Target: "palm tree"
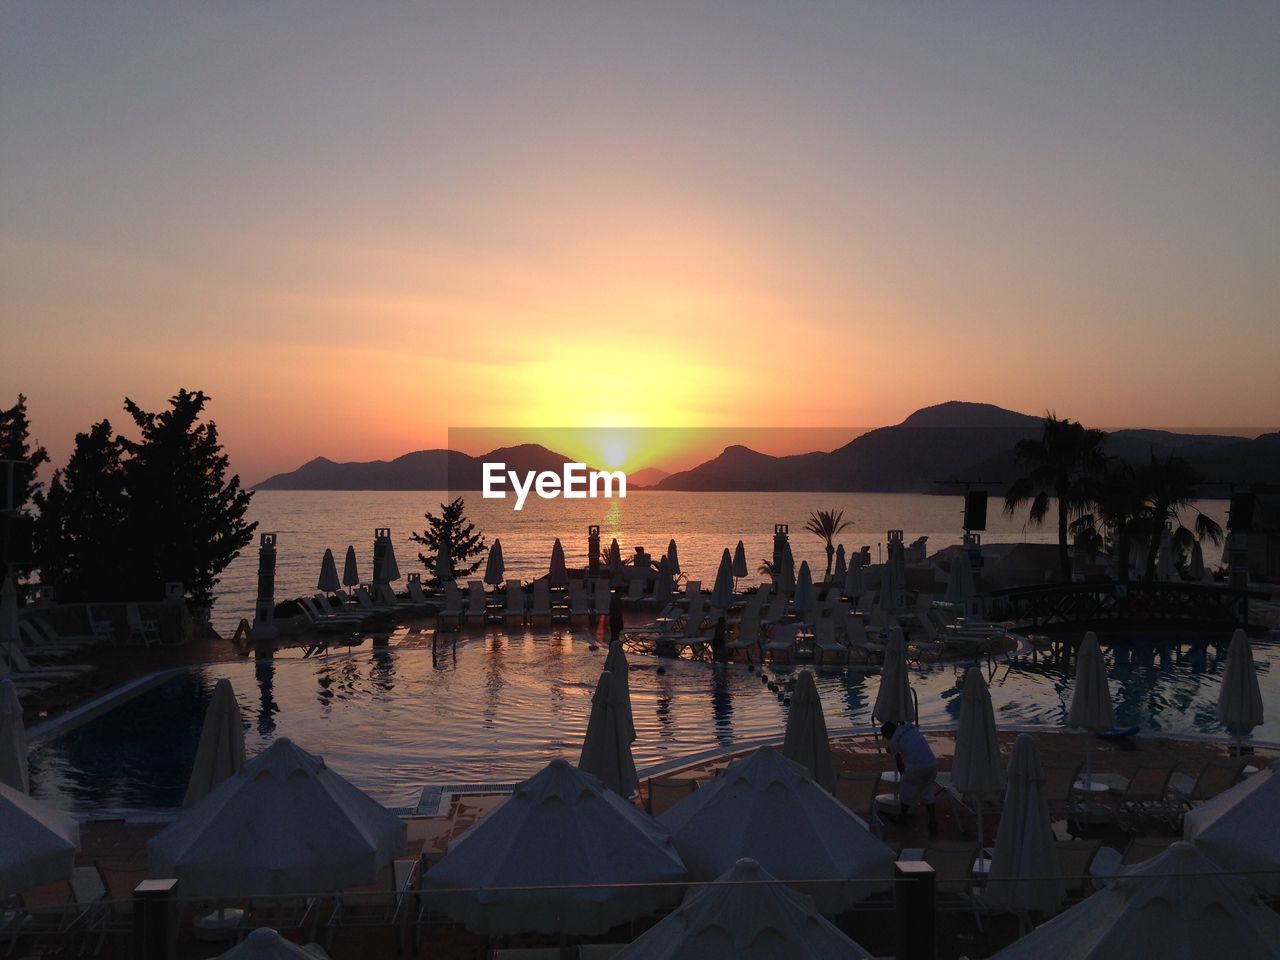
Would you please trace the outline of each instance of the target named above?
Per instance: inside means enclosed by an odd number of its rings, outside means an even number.
[[[774,567],[772,559],[762,559],[759,564],[758,571],[761,576],[772,579],[775,576],[774,571]]]
[[[1033,524],[1042,525],[1049,515],[1051,498],[1057,502],[1057,510],[1060,576],[1063,582],[1071,582],[1071,571],[1068,538],[1070,519],[1083,515],[1090,504],[1094,478],[1108,461],[1102,451],[1106,436],[1104,431],[1087,428],[1066,418],[1060,420],[1049,411],[1042,420],[1042,438],[1020,440],[1015,447],[1015,456],[1027,469],[1026,475],[1014,481],[1005,494],[1005,513],[1011,516],[1024,504],[1030,503],[1029,518]]]
[[[834,555],[836,551],[834,544],[834,539],[839,533],[853,524],[852,520],[847,521],[843,520],[843,510],[825,510],[812,512],[805,526],[805,530],[814,534],[824,541],[827,560],[824,580],[830,579]]]
[[[1185,527],[1180,516],[1183,509],[1194,509],[1194,503],[1200,498],[1199,487],[1204,479],[1187,460],[1172,453],[1161,459],[1152,451],[1149,461],[1138,468],[1137,473],[1150,529],[1149,543],[1143,579],[1154,580],[1161,534],[1167,524],[1174,524],[1174,544],[1182,550],[1189,549],[1193,540],[1207,541],[1215,545],[1222,543],[1223,533],[1221,525],[1196,509],[1192,528]]]
[[[1078,518],[1072,525],[1073,534],[1078,533],[1086,540],[1098,545],[1108,541],[1117,565],[1117,579],[1127,582],[1129,573],[1129,555],[1132,543],[1145,541],[1150,535],[1150,523],[1138,473],[1130,463],[1117,460],[1108,462],[1101,477],[1094,482],[1092,493],[1094,512]]]

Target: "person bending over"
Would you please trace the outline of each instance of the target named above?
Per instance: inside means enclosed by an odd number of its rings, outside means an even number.
[[[915,725],[910,723],[898,724],[888,722],[881,727],[881,734],[888,742],[888,750],[894,755],[897,768],[901,776],[899,786],[900,814],[894,819],[900,819],[908,814],[916,804],[923,800],[927,813],[929,834],[935,836],[938,830],[935,805],[934,784],[938,771],[936,757],[922,734]]]

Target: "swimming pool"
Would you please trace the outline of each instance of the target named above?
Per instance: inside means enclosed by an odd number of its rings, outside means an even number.
[[[182,800],[206,705],[218,678],[230,678],[243,711],[250,755],[278,736],[289,736],[390,807],[414,808],[426,784],[518,781],[561,754],[576,761],[605,652],[585,633],[556,637],[494,634],[439,651],[394,646],[308,660],[255,660],[195,667],[172,676],[81,725],[37,741],[29,759],[34,793],[79,816],[108,816],[176,808]],[[744,666],[723,666],[631,657],[636,762],[641,768],[720,746],[782,734],[787,708]],[[1228,637],[1214,634],[1193,644],[1158,638],[1127,639],[1107,651],[1119,724],[1178,734],[1221,732],[1213,715]],[[1072,691],[1070,669],[1028,661],[999,668],[990,685],[998,724],[1061,724]],[[856,670],[818,669],[818,685],[830,729],[868,725],[880,678]],[[961,668],[947,665],[913,672],[923,724],[951,725],[959,718]],[[1254,733],[1259,739],[1280,740],[1277,644],[1259,639],[1254,644],[1269,721]]]

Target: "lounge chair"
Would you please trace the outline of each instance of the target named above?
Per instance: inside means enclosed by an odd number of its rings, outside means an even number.
[[[611,592],[609,581],[604,578],[596,578],[592,583],[591,595],[593,612],[598,617],[602,617],[608,614],[611,597]]]
[[[591,609],[584,581],[575,579],[570,581],[568,591],[569,596],[568,613],[570,618],[577,617],[590,618]]]
[[[91,632],[97,641],[113,644],[119,642],[113,620],[99,620],[94,617],[91,608],[86,608]]]
[[[836,635],[835,623],[829,617],[816,621],[814,626],[813,647],[815,663],[822,663],[827,656],[832,655],[843,659],[846,664],[851,660],[851,649],[847,643]]]
[[[47,641],[31,622],[23,620],[18,622],[17,644],[22,648],[29,658],[40,660],[56,659],[74,654],[83,650],[85,645],[53,643]]]
[[[552,619],[552,611],[549,585],[546,579],[542,579],[535,582],[533,588],[532,601],[529,609],[528,618],[529,622],[545,619],[549,623]]]
[[[1116,820],[1124,830],[1132,831],[1137,820],[1146,817],[1160,817],[1174,827],[1180,814],[1180,805],[1169,800],[1169,782],[1176,767],[1175,761],[1145,761],[1139,763],[1130,778],[1111,774],[1107,779],[1113,791],[1120,793],[1115,805]]]
[[[102,911],[106,898],[106,886],[96,866],[74,867],[67,883],[68,899],[62,904],[28,908],[20,896],[0,911],[0,944],[7,943],[7,955],[12,954],[19,940],[30,940],[29,950],[39,943],[45,944],[34,951],[38,955],[58,953],[82,953],[87,949],[93,920]],[[71,949],[76,939],[82,943],[77,951]]]
[[[876,798],[881,780],[881,773],[877,771],[842,771],[836,774],[835,796],[852,812],[867,823],[872,832],[879,835],[883,828],[876,806]]]
[[[1080,762],[1045,760],[1041,763],[1044,779],[1043,788],[1050,817],[1075,820],[1079,827],[1077,799],[1074,788],[1081,766]]]
[[[727,643],[726,648],[730,656],[739,651],[746,651],[748,664],[752,662],[752,651],[758,652],[760,648],[761,627],[758,612],[745,613],[737,625],[737,631],[734,637]]]
[[[460,627],[462,623],[463,613],[462,597],[456,583],[452,580],[444,581],[443,588],[445,602],[443,607],[438,611],[437,622],[437,629],[443,629],[447,622],[452,622],[455,627]]]
[[[974,907],[977,891],[972,869],[980,854],[979,846],[973,841],[932,841],[925,847],[923,860],[935,869],[936,877],[936,890],[941,898],[959,899],[967,909]]]
[[[103,638],[94,632],[87,634],[68,634],[62,633],[52,626],[45,618],[38,616],[32,616],[29,620],[36,628],[48,643],[70,646],[74,645],[84,647],[92,646],[101,642]]]
[[[129,630],[126,643],[138,642],[146,646],[159,645],[162,641],[158,621],[152,618],[143,618],[137,604],[130,603],[126,605],[126,618]]]
[[[508,580],[506,586],[506,605],[504,613],[504,620],[507,625],[524,625],[526,618],[526,597],[519,580]]]
[[[396,611],[395,604],[377,603],[364,585],[355,587],[354,594],[356,605],[360,611],[369,614],[376,614],[393,615]]]
[[[633,577],[629,580],[628,589],[625,598],[628,602],[638,602],[644,599],[645,595],[645,580],[641,577]]]
[[[1069,900],[1076,901],[1083,899],[1092,891],[1093,879],[1090,868],[1102,845],[1101,839],[1073,839],[1056,841],[1059,865]]]
[[[483,581],[477,580],[468,580],[467,597],[468,601],[465,616],[466,623],[470,626],[474,623],[485,624],[487,617],[487,598],[484,588]]]
[[[761,644],[762,657],[770,659],[774,663],[778,662],[779,657],[785,655],[787,663],[793,662],[796,649],[796,638],[799,627],[798,623],[788,623],[775,626],[774,633]]]
[[[698,786],[697,780],[692,778],[668,777],[651,777],[646,781],[647,789],[645,808],[650,815],[656,816],[666,811],[694,792]]]
[[[370,619],[367,615],[353,612],[340,614],[332,612],[327,603],[323,609],[315,598],[300,598],[299,603],[313,628],[322,632],[352,632],[362,627]]]
[[[610,960],[626,948],[629,944],[582,944],[577,947],[576,956],[578,960]]]
[[[701,582],[697,580],[687,580],[682,596],[685,603],[690,604],[696,601],[700,603],[702,599]]]
[[[1238,782],[1248,761],[1247,757],[1235,758],[1216,758],[1207,762],[1195,778],[1176,771],[1169,778],[1168,790],[1172,801],[1187,809],[1213,798]]]
[[[0,649],[0,665],[7,663],[8,670],[14,674],[18,674],[30,679],[48,679],[58,681],[71,679],[91,671],[95,668],[88,664],[59,664],[55,666],[33,665],[20,647],[16,645]]]
[[[391,889],[386,892],[353,893],[341,894],[335,898],[333,911],[325,925],[326,946],[331,948],[337,930],[345,928],[386,928],[394,931],[398,948],[404,950],[407,924],[414,911],[415,889],[420,863],[418,859],[399,859],[393,861],[390,876]]]

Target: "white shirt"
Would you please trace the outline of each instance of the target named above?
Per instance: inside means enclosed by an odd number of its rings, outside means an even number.
[[[927,742],[917,727],[911,724],[903,724],[898,726],[890,740],[888,746],[891,753],[902,753],[907,769],[921,769],[929,767],[936,767],[937,761]]]

